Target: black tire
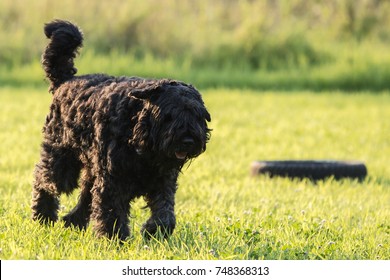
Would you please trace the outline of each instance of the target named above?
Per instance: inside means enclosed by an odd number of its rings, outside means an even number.
[[[331,177],[336,179],[349,178],[363,180],[367,174],[367,169],[364,163],[359,161],[344,161],[322,160],[305,160],[301,161],[297,160],[283,160],[281,161],[256,161],[252,163],[251,170],[252,175],[266,174],[272,177],[277,176],[281,177],[296,178],[302,179],[307,178],[314,180],[319,180]]]

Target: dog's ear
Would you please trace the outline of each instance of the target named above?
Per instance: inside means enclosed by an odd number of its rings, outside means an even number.
[[[166,80],[167,79],[157,80],[150,80],[144,79],[134,78],[134,82],[133,80],[131,84],[132,89],[131,91],[131,95],[136,98],[145,100],[149,100],[154,96],[158,96],[161,92],[166,91],[165,87],[169,84],[175,83],[174,81]]]
[[[133,89],[131,93],[132,96],[137,98],[140,99],[146,100],[150,99],[154,92],[153,90],[147,89]]]
[[[136,124],[133,129],[133,134],[129,144],[135,147],[137,153],[140,154],[144,153],[148,148],[150,139],[150,125],[151,127],[150,120],[150,109],[147,108],[149,107],[145,107],[138,115],[138,119]]]

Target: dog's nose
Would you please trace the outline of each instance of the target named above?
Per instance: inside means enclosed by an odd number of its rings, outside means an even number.
[[[190,138],[191,137],[187,137],[182,140],[182,145],[185,146],[190,146],[194,145],[195,142],[194,139]]]

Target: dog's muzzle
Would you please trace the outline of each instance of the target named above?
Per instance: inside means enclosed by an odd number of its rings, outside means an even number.
[[[179,145],[178,149],[175,151],[175,155],[177,159],[181,160],[185,160],[186,158],[190,156],[190,157],[197,153],[195,152],[196,148],[195,145],[195,141],[193,138],[187,137],[183,139]]]

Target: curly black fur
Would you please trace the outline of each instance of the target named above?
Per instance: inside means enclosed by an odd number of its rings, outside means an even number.
[[[159,228],[167,235],[173,232],[176,223],[174,211],[174,198],[177,187],[177,179],[183,165],[189,160],[196,157],[205,151],[211,133],[206,123],[211,120],[199,92],[193,87],[182,82],[167,79],[157,80],[132,77],[115,77],[102,74],[75,76],[76,71],[73,60],[82,44],[83,37],[81,32],[75,25],[66,21],[57,20],[45,25],[45,34],[50,40],[42,58],[43,67],[50,82],[50,90],[53,94],[53,100],[43,130],[44,135],[40,162],[36,165],[32,205],[33,219],[46,223],[55,222],[58,218],[59,200],[61,193],[69,194],[80,185],[81,191],[78,203],[72,211],[63,218],[66,226],[74,226],[84,229],[92,217],[96,233],[110,237],[118,236],[122,241],[129,236],[129,221],[130,203],[134,198],[144,196],[152,215],[143,226],[142,233],[155,234]]]

